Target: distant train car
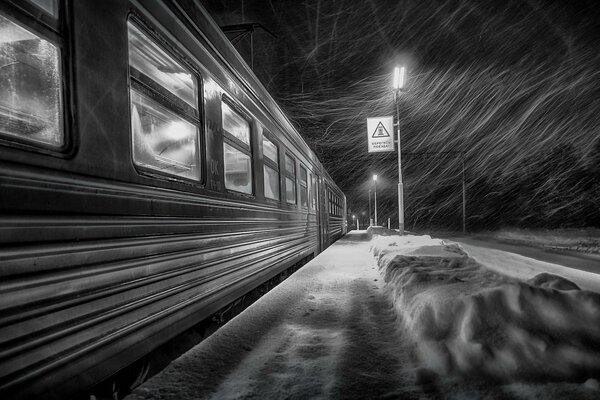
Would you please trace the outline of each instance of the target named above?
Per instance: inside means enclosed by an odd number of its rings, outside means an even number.
[[[289,267],[314,256],[345,233],[346,198],[278,106],[196,0],[6,0],[0,3],[0,397],[5,398],[64,398],[107,377]]]

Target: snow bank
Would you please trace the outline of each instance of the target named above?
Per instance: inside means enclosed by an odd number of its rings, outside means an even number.
[[[517,381],[559,380],[582,381],[600,376],[600,294],[582,290],[575,284],[557,275],[542,273],[526,281],[503,276],[478,264],[455,244],[447,245],[428,236],[412,237],[376,237],[372,249],[401,319],[416,345],[419,358],[430,373],[451,377],[479,376],[506,382]]]

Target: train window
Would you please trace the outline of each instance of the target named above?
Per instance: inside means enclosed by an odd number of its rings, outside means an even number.
[[[275,200],[280,200],[280,189],[279,160],[278,149],[276,145],[271,141],[267,137],[263,136],[264,176],[264,191],[265,197]]]
[[[311,176],[311,191],[312,193],[311,197],[312,203],[312,207],[313,209],[317,209],[317,183],[317,177],[315,176]]]
[[[223,102],[222,107],[223,129],[244,144],[250,147],[250,132],[249,125],[248,121],[232,109],[227,103]]]
[[[137,79],[141,80],[143,84],[149,84],[159,91],[165,89],[195,109],[197,108],[197,84],[195,76],[155,43],[138,28],[129,21],[128,25],[129,47],[129,63],[135,73]]]
[[[128,24],[129,56],[131,85],[130,90],[131,122],[134,162],[139,166],[163,173],[199,181],[200,175],[198,127],[199,123],[196,94],[198,90],[196,77],[171,56],[130,20]]]
[[[35,4],[40,8],[51,15],[56,18],[58,17],[58,0],[30,0],[31,2]]]
[[[295,159],[286,154],[285,160],[286,180],[285,178],[286,186],[286,199],[287,203],[292,204],[296,204],[296,176]]]
[[[224,158],[225,187],[230,190],[248,194],[253,194],[252,177],[251,146],[250,145],[250,124],[245,118],[226,103],[222,101],[222,119],[224,134],[224,143],[223,141]]]
[[[63,113],[61,57],[59,47],[30,30],[1,15],[0,16],[0,135],[8,136],[16,139],[40,145],[48,145],[52,147],[61,147],[66,143],[63,128]]]
[[[307,175],[307,171],[305,167],[301,166],[300,167],[299,181],[300,185],[300,203],[302,207],[307,207],[308,205],[308,192]]]

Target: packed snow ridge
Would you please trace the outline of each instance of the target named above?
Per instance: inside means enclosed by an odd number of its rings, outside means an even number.
[[[459,245],[434,239],[428,236],[383,236],[375,239],[372,249],[401,322],[415,344],[422,369],[419,374],[426,380],[434,376],[456,378],[477,376],[502,382],[544,380],[588,382],[595,384],[600,373],[600,294],[580,289],[578,285],[557,275],[542,272],[527,280],[521,280],[482,266],[466,254]]]

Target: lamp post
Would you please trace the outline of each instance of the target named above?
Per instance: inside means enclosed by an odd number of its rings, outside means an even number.
[[[369,198],[369,226],[372,226],[373,224],[372,214],[371,207],[371,189],[368,190]]]
[[[404,89],[405,77],[405,66],[394,68],[393,86],[394,90],[394,97],[396,109],[397,129],[398,157],[398,201],[399,223],[399,232],[402,236],[404,233],[404,213],[403,190],[401,154],[400,116],[399,113],[399,98],[400,92]]]
[[[377,174],[375,174],[373,175],[374,187],[374,196],[375,222],[375,226],[378,226],[377,209]]]

